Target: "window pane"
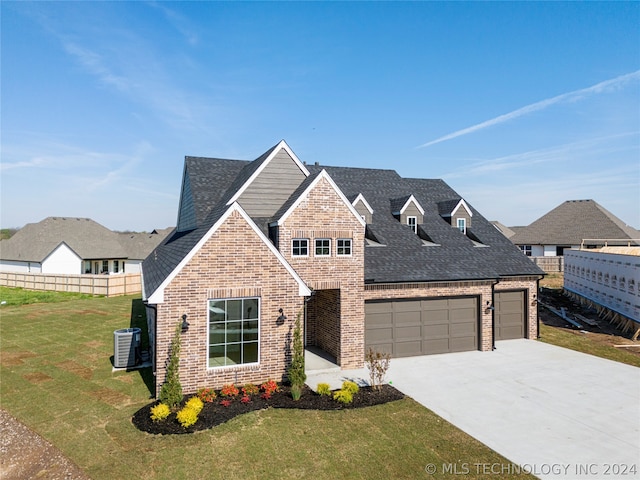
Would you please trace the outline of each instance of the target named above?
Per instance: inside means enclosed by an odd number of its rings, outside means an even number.
[[[227,364],[242,364],[241,351],[241,344],[231,344],[227,346],[227,356],[228,360]]]
[[[210,301],[209,308],[209,318],[210,322],[219,321],[225,321],[225,301]]]
[[[243,362],[246,363],[258,363],[258,342],[251,342],[253,343],[244,344],[244,348],[243,351],[244,355]]]
[[[211,345],[220,344],[225,344],[225,324],[223,323],[210,324],[209,342]]]
[[[257,319],[259,314],[258,305],[258,299],[244,299],[243,302],[243,319]]]
[[[258,320],[252,320],[243,322],[243,341],[258,340]]]
[[[226,331],[227,335],[226,340],[227,343],[232,342],[241,342],[241,334],[242,322],[227,322],[227,327]]]
[[[227,300],[227,321],[234,320],[242,320],[242,300]]]
[[[211,346],[209,349],[209,366],[214,367],[225,366],[226,362],[225,361],[225,357],[224,353],[225,347],[223,344],[218,346]]]

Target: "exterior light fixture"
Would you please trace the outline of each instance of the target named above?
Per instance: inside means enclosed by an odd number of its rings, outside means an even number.
[[[182,323],[181,328],[183,333],[187,331],[188,330],[190,325],[187,321],[187,315],[186,313],[182,315]]]

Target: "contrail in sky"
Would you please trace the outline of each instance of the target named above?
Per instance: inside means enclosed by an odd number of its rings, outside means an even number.
[[[565,101],[576,101],[589,95],[603,93],[619,87],[630,81],[640,79],[640,70],[634,72],[619,76],[615,78],[601,82],[592,86],[566,93],[547,99],[522,107],[513,111],[475,125],[453,132],[421,145],[415,148],[423,148],[487,128],[491,126],[506,122],[527,114],[544,109],[552,105]]]

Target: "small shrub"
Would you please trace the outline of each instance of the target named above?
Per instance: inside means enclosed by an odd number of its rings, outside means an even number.
[[[229,407],[232,403],[233,402],[229,399],[225,399],[221,401],[220,404],[221,405],[225,407]]]
[[[370,385],[377,390],[379,389],[383,382],[387,371],[390,365],[390,353],[383,353],[373,350],[370,346],[365,355],[365,364],[369,371],[370,381]]]
[[[225,397],[235,397],[239,395],[239,389],[233,384],[224,384],[220,392],[221,395]]]
[[[357,394],[359,390],[359,386],[354,382],[346,380],[342,383],[342,390],[346,390],[352,394],[352,396]]]
[[[265,400],[269,400],[271,398],[272,394],[269,392],[264,392],[260,397]]]
[[[242,403],[246,404],[251,402],[251,398],[247,395],[243,395],[240,400]]]
[[[337,390],[333,395],[333,399],[339,402],[344,404],[348,404],[352,402],[353,400],[353,395],[350,391],[340,389],[342,390]]]
[[[331,392],[330,385],[327,383],[319,383],[317,386],[317,393],[320,395],[327,396],[331,396]]]
[[[242,387],[242,391],[245,396],[249,396],[256,395],[259,393],[259,387],[253,384],[249,383]]]
[[[200,400],[204,402],[209,403],[213,402],[217,397],[217,395],[213,389],[211,388],[200,388],[196,393],[196,395]]]
[[[169,416],[170,412],[169,406],[163,403],[161,403],[151,408],[151,418],[154,422],[157,421],[161,421],[165,419]]]
[[[276,382],[270,379],[269,380],[265,382],[260,385],[260,389],[266,394],[269,396],[266,398],[270,398],[273,393],[279,391],[279,388]]]
[[[197,422],[198,418],[198,412],[192,408],[186,406],[180,410],[176,415],[177,419],[182,426],[182,427],[186,428],[193,425]]]
[[[198,414],[202,411],[204,404],[201,399],[200,400],[197,396],[193,396],[186,402],[185,407],[186,408],[190,408],[192,409]]]
[[[299,385],[296,384],[292,385],[290,391],[292,398],[294,401],[298,401],[301,397],[302,392],[302,388]]]

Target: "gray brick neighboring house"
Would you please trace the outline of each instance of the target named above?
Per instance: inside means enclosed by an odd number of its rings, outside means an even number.
[[[245,383],[284,378],[291,358],[290,342],[293,320],[299,315],[303,321],[305,345],[322,349],[343,368],[363,368],[366,347],[389,352],[395,357],[474,350],[491,351],[497,339],[536,338],[538,330],[536,301],[537,283],[544,273],[442,180],[404,179],[392,170],[305,165],[283,140],[254,161],[185,157],[177,228],[143,263],[143,295],[147,308],[157,393],[165,379],[169,346],[177,324],[186,319],[189,325],[182,333],[180,376],[185,394],[204,386],[218,388],[228,382]]]
[[[142,260],[174,229],[155,230],[151,233],[116,233],[88,218],[62,217],[48,217],[39,222],[28,224],[19,230],[9,239],[0,241],[0,271],[9,272],[34,273],[67,274],[75,275],[88,273],[97,274],[139,273]]]
[[[594,248],[608,245],[638,245],[637,241],[640,237],[640,231],[628,226],[620,219],[593,200],[567,200],[526,227],[511,227],[511,232],[506,231],[502,232],[528,256],[538,257],[547,256],[562,256],[564,250],[570,248],[579,248],[584,244],[584,248]]]

